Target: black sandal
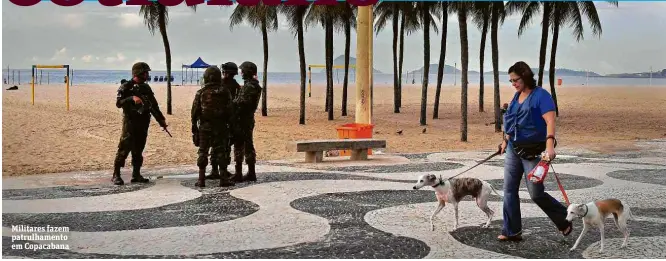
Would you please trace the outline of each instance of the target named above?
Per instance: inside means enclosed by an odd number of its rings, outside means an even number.
[[[573,223],[569,223],[569,225],[565,230],[561,231],[559,231],[563,234],[561,235],[568,236],[573,230]],[[563,232],[566,231],[568,232]]]
[[[512,236],[500,235],[498,236],[498,240],[501,241],[520,241],[522,240],[522,236],[519,234]]]

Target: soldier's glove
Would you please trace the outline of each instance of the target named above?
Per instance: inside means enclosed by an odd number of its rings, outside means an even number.
[[[197,125],[193,124],[192,127],[192,136],[194,145],[198,147],[199,145],[199,131]]]
[[[199,147],[199,137],[198,133],[193,133],[192,138],[193,136],[193,144],[197,147]]]

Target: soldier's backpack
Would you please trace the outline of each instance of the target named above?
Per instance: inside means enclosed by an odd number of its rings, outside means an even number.
[[[219,120],[224,114],[225,105],[229,103],[229,97],[228,93],[224,92],[222,88],[214,87],[203,87],[200,98],[201,110],[201,118],[207,120]]]

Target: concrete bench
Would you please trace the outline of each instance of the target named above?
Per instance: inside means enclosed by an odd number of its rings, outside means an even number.
[[[368,156],[368,149],[375,148],[386,148],[386,140],[370,139],[334,139],[332,140],[315,140],[299,141],[296,143],[298,152],[306,152],[306,157],[305,161],[309,163],[323,162],[323,152],[328,150],[343,149],[347,149],[352,151],[350,160],[367,160]]]

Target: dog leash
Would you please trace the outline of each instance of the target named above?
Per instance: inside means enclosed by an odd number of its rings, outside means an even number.
[[[566,193],[556,172],[555,171],[551,162],[549,161],[548,163],[550,167],[550,168],[554,174],[556,180],[558,184],[558,186],[563,195],[565,201],[567,205],[570,205],[570,202]]]
[[[464,171],[460,173],[448,178],[447,180],[450,180],[458,176],[463,174],[472,169],[484,163],[494,157],[500,154],[500,150],[498,150],[498,151],[489,156],[480,162]],[[441,176],[440,179],[441,181]]]

